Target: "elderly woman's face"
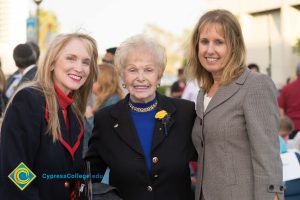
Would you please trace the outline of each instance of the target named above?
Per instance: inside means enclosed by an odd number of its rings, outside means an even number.
[[[202,29],[199,34],[198,55],[199,60],[202,65],[207,71],[212,73],[213,75],[218,74],[222,74],[222,72],[226,63],[227,59],[228,52],[228,48],[224,37],[224,33],[222,28],[221,25],[217,24],[206,24]]]
[[[155,94],[157,86],[160,81],[160,68],[155,64],[154,57],[150,53],[143,51],[136,51],[129,54],[127,58],[127,64],[123,72],[123,80],[129,92],[131,100],[137,103],[145,103],[150,101],[155,98]]]

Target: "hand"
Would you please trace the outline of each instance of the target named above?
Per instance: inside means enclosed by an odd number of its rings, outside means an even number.
[[[92,110],[91,106],[87,106],[86,109],[85,116],[87,119],[93,116],[93,108]]]
[[[193,176],[191,176],[191,185],[196,185],[197,181],[197,179]]]

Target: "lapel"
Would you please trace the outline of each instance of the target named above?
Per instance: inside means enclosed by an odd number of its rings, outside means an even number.
[[[128,105],[129,95],[127,95],[126,98],[120,101],[113,107],[111,111],[111,115],[113,120],[112,128],[116,131],[119,136],[128,146],[141,155],[144,155],[143,150],[140,144],[134,125],[129,109]]]
[[[113,128],[119,136],[128,146],[141,155],[144,155],[144,153],[138,138],[130,113],[128,105],[129,95],[127,97],[119,102],[112,108],[111,115],[113,119],[113,125],[112,123]],[[157,111],[164,110],[169,114],[170,114],[170,118],[166,126],[168,135],[170,133],[170,129],[175,121],[173,114],[177,110],[167,97],[161,95],[157,93],[157,97],[158,103]],[[162,124],[161,120],[155,119],[155,126],[153,135],[152,152],[167,136],[165,133],[164,125]]]
[[[241,76],[240,76],[234,81],[228,85],[222,85],[218,90],[211,100],[207,107],[207,108],[204,113],[204,116],[211,111],[221,104],[226,101],[231,97],[240,89],[240,85],[244,84],[245,81],[247,77],[251,70],[245,69]]]
[[[196,110],[197,116],[201,118],[201,120],[203,119],[204,111],[204,94],[202,89],[200,89],[197,97],[197,103]]]
[[[83,136],[84,130],[82,122],[77,115],[76,115],[72,112],[70,106],[68,109],[68,117],[70,125],[70,132],[68,131],[67,130],[66,126],[61,109],[59,109],[58,114],[59,121],[60,125],[60,132],[58,133],[59,137],[59,141],[67,150],[71,156],[74,161],[74,156],[76,151],[80,145],[82,136]],[[49,116],[48,107],[46,103],[45,108],[45,119],[48,124],[49,118]]]
[[[163,120],[155,119],[155,126],[153,135],[152,150],[153,151],[163,142],[166,137],[170,134],[171,130],[170,130],[175,121],[175,117],[174,114],[176,110],[176,108],[172,103],[171,99],[157,93],[156,96],[157,96],[158,104],[157,112],[163,110],[164,110],[168,113],[169,117],[169,119],[167,122],[166,127],[166,131],[162,121]]]
[[[68,114],[69,125],[70,130],[68,131],[66,127],[66,123],[65,123],[61,109],[59,111],[59,119],[61,127],[60,130],[61,137],[59,139],[60,143],[67,149],[73,159],[76,151],[80,145],[82,136],[83,136],[84,130],[82,123],[78,116],[73,113],[71,107],[69,106],[67,110]]]

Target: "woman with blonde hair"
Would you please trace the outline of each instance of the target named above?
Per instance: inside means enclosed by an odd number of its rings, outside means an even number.
[[[102,64],[98,66],[99,72],[99,76],[97,80],[94,84],[93,87],[93,91],[96,95],[96,99],[93,108],[94,111],[115,103],[122,98],[123,98],[123,90],[122,90],[120,82],[118,73],[114,65],[110,64]]]
[[[193,78],[197,80],[201,88],[197,98],[196,109],[197,114],[192,133],[193,141],[198,153],[198,166],[196,192],[196,200],[214,200],[218,199],[227,200],[264,200],[283,199],[282,165],[279,153],[279,142],[278,138],[279,122],[279,116],[277,104],[277,90],[272,80],[265,75],[251,72],[245,65],[246,49],[240,25],[233,14],[225,10],[213,10],[204,14],[197,23],[192,34],[189,52],[189,64],[188,69]]]
[[[86,118],[85,129],[85,134],[83,152],[84,156],[86,152],[88,147],[88,140],[90,137],[92,132],[93,126],[94,116],[93,118],[93,113],[103,108],[111,105],[116,103],[121,99],[124,97],[123,91],[121,87],[119,76],[119,75],[114,65],[107,63],[102,64],[98,65],[98,69],[99,75],[96,82],[93,85],[93,92],[96,98],[95,97],[95,102],[92,108],[88,107],[85,115],[87,119]]]
[[[88,96],[90,94],[93,82],[97,77],[97,59],[98,55],[96,41],[91,37],[85,34],[77,33],[58,35],[52,42],[46,52],[42,62],[40,62],[37,74],[37,79],[30,83],[22,85],[11,99],[5,112],[1,132],[0,155],[0,199],[32,199],[55,200],[76,199],[79,192],[80,178],[70,176],[83,171],[82,149],[83,133],[83,116],[85,109]]]

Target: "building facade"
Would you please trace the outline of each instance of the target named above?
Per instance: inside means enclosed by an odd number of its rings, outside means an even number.
[[[14,48],[17,44],[26,42],[26,19],[29,14],[29,1],[11,0],[0,0],[0,57],[2,65],[2,68],[5,74],[9,74],[16,70],[15,63],[13,62],[12,53]]]

